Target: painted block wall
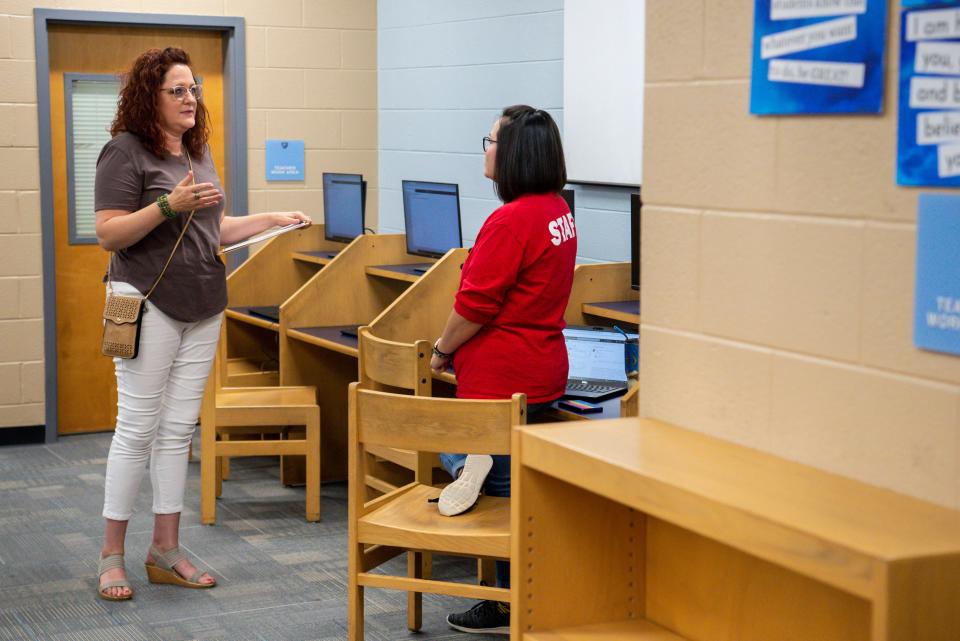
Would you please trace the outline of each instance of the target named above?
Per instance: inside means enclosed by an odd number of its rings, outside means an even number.
[[[641,414],[670,422],[960,510],[960,359],[912,348],[912,312],[918,190],[895,187],[897,31],[899,2],[890,2],[885,108],[883,116],[759,118],[748,115],[753,3],[736,0],[651,0],[647,5],[647,60],[642,265]]]
[[[377,175],[376,1],[372,0],[152,0],[6,0],[0,3],[0,427],[39,425],[44,422],[42,271],[33,8],[228,16],[245,17],[247,45],[249,211],[302,210],[322,221],[322,171],[363,172],[369,181],[368,216],[376,224]],[[306,181],[290,184],[264,182],[264,141],[268,138],[303,138],[306,143]]]
[[[462,227],[465,246],[471,247],[484,220],[500,205],[490,181],[483,177],[482,140],[504,107],[523,102],[549,111],[563,128],[563,0],[490,1],[478,2],[431,0],[379,0],[378,11],[379,126],[381,195],[380,232],[402,232],[404,228],[401,188],[402,179],[458,183],[460,187]],[[575,185],[580,261],[629,260],[629,194],[628,190]]]

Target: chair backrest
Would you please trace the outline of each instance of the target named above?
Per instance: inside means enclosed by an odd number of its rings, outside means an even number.
[[[420,340],[413,343],[402,343],[383,339],[373,335],[365,325],[358,330],[358,370],[360,386],[365,389],[384,390],[408,390],[418,396],[430,396],[432,392],[432,377],[429,365],[431,353],[429,342],[425,340]]]
[[[417,450],[429,443],[429,450],[439,452],[468,452],[474,454],[510,454],[512,426],[526,423],[526,396],[516,393],[510,400],[477,400],[422,397],[361,389],[358,382],[350,385],[349,408],[351,448],[362,447],[366,444]]]

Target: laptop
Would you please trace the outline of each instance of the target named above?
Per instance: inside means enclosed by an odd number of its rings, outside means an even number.
[[[565,397],[599,401],[624,394],[628,388],[624,359],[625,338],[622,334],[610,328],[569,326],[563,331],[568,354],[569,370]]]

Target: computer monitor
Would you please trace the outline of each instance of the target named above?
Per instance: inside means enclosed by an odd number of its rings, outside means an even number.
[[[402,188],[407,250],[409,254],[437,258],[442,257],[449,249],[462,247],[459,195],[458,184],[402,180]]]
[[[639,192],[630,194],[631,208],[630,224],[631,228],[631,285],[634,290],[640,290],[640,257],[641,235],[641,227],[640,214],[642,203]]]
[[[575,191],[572,189],[561,189],[561,195],[567,203],[569,208],[570,213],[575,217]]]
[[[323,173],[324,235],[327,240],[349,243],[358,236],[363,234],[364,226],[366,183],[359,174]]]

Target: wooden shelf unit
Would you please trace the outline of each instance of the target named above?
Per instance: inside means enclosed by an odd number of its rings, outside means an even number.
[[[367,266],[392,263],[418,262],[422,259],[406,254],[405,236],[401,234],[360,236],[328,262],[281,305],[279,341],[280,385],[312,385],[317,388],[322,417],[322,468],[324,480],[341,480],[347,477],[347,392],[349,384],[358,378],[356,338],[340,337],[339,330],[344,327],[368,324],[408,288],[411,283],[394,279],[374,278],[366,274]]]
[[[405,269],[403,263],[398,265],[376,265],[368,266],[365,271],[368,275],[383,278],[403,281],[409,283],[417,283],[426,272],[422,273],[411,273]],[[407,264],[420,264],[420,261],[415,261]]]
[[[225,314],[227,357],[233,365],[228,374],[227,386],[261,384],[263,376],[233,376],[232,372],[273,372],[274,379],[278,376],[279,344],[277,334],[280,328],[279,323],[244,312],[244,308],[259,306],[280,306],[317,272],[319,265],[290,259],[294,253],[312,251],[340,251],[345,245],[324,240],[324,225],[318,224],[272,238],[227,277],[228,308]]]
[[[639,301],[639,297],[620,301],[612,301],[585,303],[582,304],[582,312],[585,316],[588,315],[597,317],[609,321],[625,323],[635,326],[640,325]]]
[[[575,267],[573,284],[569,301],[565,315],[566,322],[570,325],[597,325],[597,317],[588,316],[583,307],[592,305],[596,301],[624,301],[637,299],[637,294],[631,287],[630,262],[620,262],[618,263],[580,264]]]
[[[514,431],[512,523],[513,639],[530,641],[647,640],[680,641],[953,641],[960,638],[960,513],[657,421],[630,418],[607,421],[524,426]]]
[[[293,260],[325,266],[333,259],[329,254],[334,253],[330,251],[318,250],[311,251],[293,251],[290,255]]]

